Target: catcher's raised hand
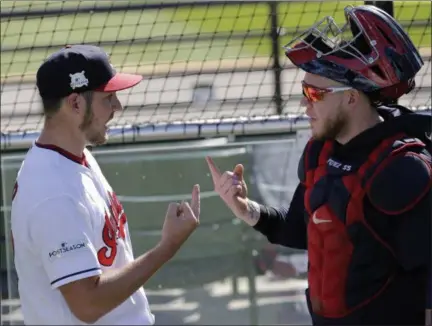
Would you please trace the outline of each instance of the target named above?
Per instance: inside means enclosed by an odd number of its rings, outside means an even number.
[[[228,171],[221,173],[211,157],[205,157],[212,177],[215,190],[226,204],[238,218],[245,219],[248,215],[247,187],[243,175],[244,168],[242,164],[237,164],[232,172]]]

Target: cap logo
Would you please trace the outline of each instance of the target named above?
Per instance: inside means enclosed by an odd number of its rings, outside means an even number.
[[[79,88],[84,86],[88,86],[89,81],[88,80],[85,76],[85,71],[81,71],[73,74],[69,74],[71,81],[70,85],[72,89]]]

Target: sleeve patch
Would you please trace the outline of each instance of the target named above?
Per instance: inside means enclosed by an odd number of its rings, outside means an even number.
[[[378,167],[378,170],[372,178],[368,188],[368,195],[371,202],[376,208],[384,213],[392,215],[401,214],[409,210],[419,202],[425,195],[431,187],[432,182],[431,175],[431,167],[419,154],[413,153],[405,153],[389,158],[383,165]]]
[[[77,240],[73,241],[69,241],[67,242],[65,241],[59,244],[59,246],[48,252],[48,259],[51,261],[56,260],[54,259],[66,258],[78,252],[80,252],[88,248],[87,240]]]

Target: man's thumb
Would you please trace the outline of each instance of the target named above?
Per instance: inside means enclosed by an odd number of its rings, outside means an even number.
[[[237,164],[234,169],[233,173],[239,178],[240,181],[241,179],[242,181],[243,177],[244,168],[242,164]]]

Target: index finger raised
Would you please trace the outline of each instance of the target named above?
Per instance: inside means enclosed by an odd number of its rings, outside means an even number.
[[[191,203],[190,205],[197,219],[199,219],[200,213],[200,188],[198,184],[197,184],[193,187]]]
[[[218,180],[221,176],[221,172],[220,171],[216,165],[211,157],[207,156],[206,159],[207,162],[213,179],[214,184],[216,185]]]

